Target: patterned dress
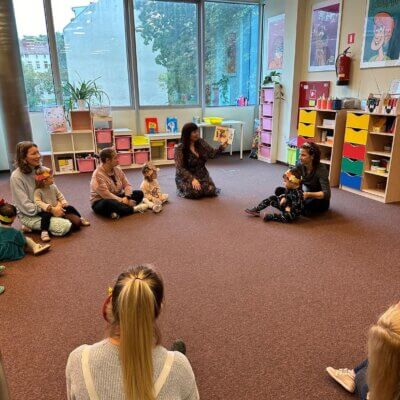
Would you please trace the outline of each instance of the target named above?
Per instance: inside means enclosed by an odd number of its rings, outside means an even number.
[[[207,160],[214,157],[222,152],[223,148],[214,149],[202,139],[199,139],[196,145],[196,150],[199,155],[198,157],[190,151],[187,160],[185,160],[182,143],[176,146],[175,151],[175,155],[176,175],[175,179],[177,187],[177,194],[181,197],[193,199],[198,199],[204,197],[210,197],[217,196],[220,191],[215,185],[205,165]],[[201,190],[195,190],[192,185],[193,179],[197,179],[201,186]]]

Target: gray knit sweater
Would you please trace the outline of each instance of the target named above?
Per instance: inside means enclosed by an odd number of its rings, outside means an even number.
[[[90,370],[98,396],[100,400],[125,400],[126,398],[123,392],[123,384],[122,371],[120,363],[118,347],[107,339],[90,346],[89,361]],[[193,372],[190,363],[184,355],[175,351],[175,358],[169,375],[156,400],[198,400],[199,396]],[[86,388],[83,376],[81,360],[82,356],[82,352],[85,346],[80,346],[71,353],[68,359],[66,370],[67,394],[68,400],[90,400]],[[156,380],[164,365],[167,355],[167,350],[161,346],[157,346],[153,351],[154,382]]]

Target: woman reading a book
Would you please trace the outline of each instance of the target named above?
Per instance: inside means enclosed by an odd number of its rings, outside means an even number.
[[[188,123],[183,126],[181,136],[181,140],[175,149],[175,155],[176,175],[175,179],[177,187],[177,194],[181,197],[193,199],[198,199],[204,197],[213,197],[218,195],[220,191],[215,185],[206,168],[206,160],[213,158],[219,154],[229,145],[227,140],[222,142],[218,149],[214,149],[204,140],[199,137],[199,129],[197,125],[193,123]]]

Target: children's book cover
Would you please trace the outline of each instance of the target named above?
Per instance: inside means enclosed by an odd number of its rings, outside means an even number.
[[[62,132],[67,132],[67,125],[63,106],[56,106],[54,107],[47,107],[43,109],[44,114],[44,118],[47,132],[49,133]]]
[[[166,122],[166,131],[169,133],[177,133],[178,131],[178,122],[177,118],[173,117],[167,117]]]
[[[225,143],[226,142],[230,145],[232,144],[235,130],[232,128],[225,127],[221,126],[217,126],[215,129],[214,137],[214,141],[217,141],[221,143]]]
[[[145,118],[146,132],[149,134],[158,133],[158,121],[156,117],[148,117],[150,118]]]

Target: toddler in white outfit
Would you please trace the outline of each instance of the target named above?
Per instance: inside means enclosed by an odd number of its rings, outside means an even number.
[[[143,202],[147,204],[153,211],[157,213],[162,211],[162,204],[168,201],[168,194],[161,193],[161,189],[157,179],[157,174],[159,170],[153,163],[149,162],[142,167],[142,173],[144,178],[142,183],[140,187],[144,194],[144,198]]]

